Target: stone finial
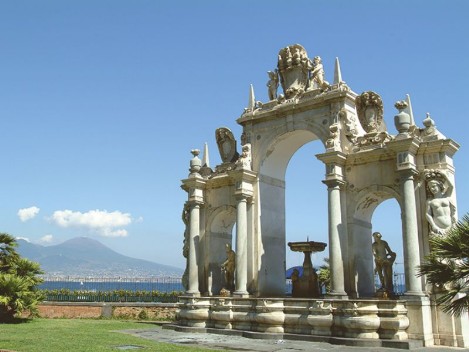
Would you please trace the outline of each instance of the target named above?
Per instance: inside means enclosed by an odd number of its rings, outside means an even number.
[[[439,132],[437,128],[433,119],[431,118],[430,113],[426,112],[426,117],[423,121],[424,129],[421,130],[421,137],[423,141],[427,141],[440,139],[444,139],[446,137],[440,132]]]
[[[202,166],[206,167],[210,167],[209,156],[208,145],[206,142],[204,146],[204,151],[202,161]]]
[[[405,100],[408,106],[407,107],[405,110],[406,113],[408,113],[411,119],[411,125],[414,126],[415,124],[415,119],[414,121],[412,106],[410,96],[409,94],[406,94],[406,100]]]
[[[402,100],[401,101],[397,101],[394,105],[399,111],[402,111],[408,107],[408,105],[406,101]]]
[[[342,78],[340,66],[339,59],[340,58],[336,57],[335,62],[334,79],[333,84],[337,85],[344,81],[341,80],[343,79]]]
[[[189,170],[192,176],[193,175],[198,174],[202,165],[202,163],[198,156],[200,154],[200,150],[198,149],[194,149],[190,151],[192,152],[190,153],[194,156],[193,157],[190,162],[190,168]]]
[[[400,136],[407,136],[407,134],[411,125],[411,118],[409,114],[405,112],[405,110],[408,106],[407,102],[403,100],[400,101],[398,101],[394,104],[397,110],[398,108],[399,112],[396,116],[395,114],[394,120],[395,126],[398,131]]]
[[[382,124],[384,111],[383,103],[381,97],[376,93],[372,91],[367,91],[358,96],[355,101],[356,105],[357,113],[360,123],[365,131],[369,133],[379,132]]]
[[[253,85],[251,83],[250,87],[249,96],[248,104],[248,108],[246,108],[250,111],[253,111],[255,108],[256,103],[255,98]]]

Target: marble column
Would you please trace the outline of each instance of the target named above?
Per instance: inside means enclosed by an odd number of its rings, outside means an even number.
[[[403,221],[403,238],[404,262],[406,274],[406,295],[416,295],[423,296],[421,280],[417,275],[417,266],[420,265],[420,256],[417,219],[415,193],[414,188],[414,176],[417,172],[412,169],[401,170],[401,185],[403,200],[402,223]]]
[[[241,296],[248,296],[247,285],[247,199],[243,196],[238,196],[237,201],[237,211],[236,234],[236,278],[234,295]]]
[[[331,180],[322,181],[328,186],[328,204],[329,250],[329,254],[331,278],[331,291],[328,295],[346,297],[344,278],[344,266],[341,240],[343,227],[342,222],[341,189],[344,182],[340,180],[333,179]]]
[[[189,262],[188,285],[188,289],[187,294],[196,296],[200,295],[199,288],[198,271],[197,254],[197,250],[200,232],[200,205],[196,203],[191,204],[190,217],[190,226],[189,249],[189,254],[188,258]]]

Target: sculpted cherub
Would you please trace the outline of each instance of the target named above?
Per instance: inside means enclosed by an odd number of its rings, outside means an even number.
[[[312,63],[311,80],[314,89],[315,88],[325,89],[329,87],[329,83],[324,79],[324,74],[325,76],[322,60],[319,56],[315,56],[312,62]]]
[[[273,100],[277,99],[277,91],[279,84],[278,70],[276,69],[273,71],[268,71],[269,80],[267,83],[268,90],[269,100]]]

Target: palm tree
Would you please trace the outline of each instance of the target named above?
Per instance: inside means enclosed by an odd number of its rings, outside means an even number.
[[[419,276],[426,275],[428,282],[432,284],[438,289],[442,291],[442,295],[437,298],[437,304],[442,306],[443,311],[453,315],[458,316],[469,311],[469,214],[466,214],[461,221],[460,221],[443,236],[435,236],[430,239],[431,253],[425,258],[425,262],[419,267]]]
[[[20,257],[15,248],[17,245],[15,238],[8,234],[0,233],[0,321],[11,321],[23,311],[28,311],[32,314],[37,313],[37,305],[43,298],[37,287],[43,281],[38,275],[42,274],[39,264]]]
[[[0,272],[4,272],[9,270],[11,266],[19,257],[19,256],[15,249],[17,243],[14,237],[8,234],[4,233],[0,233]]]
[[[321,292],[330,292],[330,286],[331,276],[329,262],[329,258],[324,258],[324,264],[320,266],[320,267],[318,271],[318,279],[321,290]]]

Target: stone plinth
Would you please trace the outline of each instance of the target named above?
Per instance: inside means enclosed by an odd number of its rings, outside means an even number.
[[[285,336],[293,335],[312,336],[331,339],[356,338],[372,341],[384,340],[388,346],[392,347],[392,341],[399,342],[408,341],[409,320],[405,301],[371,299],[365,300],[270,298],[203,297],[198,298],[187,296],[179,297],[178,326],[208,329],[219,329],[225,331],[247,331]]]

